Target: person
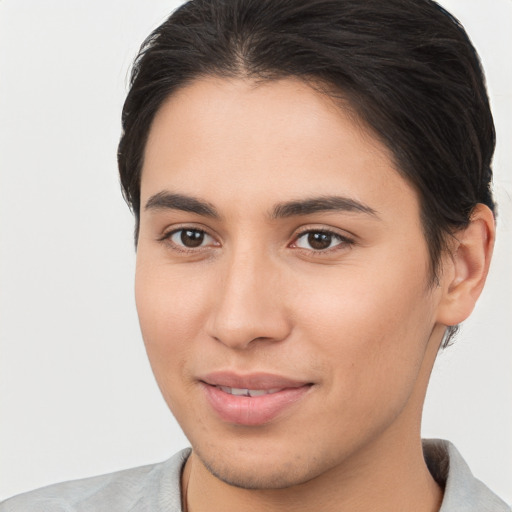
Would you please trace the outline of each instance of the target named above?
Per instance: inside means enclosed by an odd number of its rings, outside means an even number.
[[[146,40],[134,65],[131,87],[123,109],[123,129],[118,156],[122,190],[136,218],[136,300],[142,332],[152,369],[166,401],[192,445],[165,462],[98,477],[59,484],[13,498],[0,505],[1,512],[20,510],[186,510],[326,510],[506,511],[510,508],[473,476],[456,448],[447,441],[420,441],[421,412],[430,374],[440,346],[448,346],[459,324],[469,316],[484,285],[492,254],[495,232],[491,163],[496,139],[479,59],[461,25],[432,0],[192,0],[178,9]]]

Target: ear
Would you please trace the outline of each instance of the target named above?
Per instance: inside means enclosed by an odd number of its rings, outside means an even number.
[[[473,209],[469,226],[454,233],[454,243],[451,252],[444,259],[441,279],[442,297],[438,307],[437,318],[439,323],[449,326],[457,325],[466,319],[472,312],[485,283],[489,268],[493,250],[495,237],[495,222],[493,214],[489,208],[483,204],[479,204]]]

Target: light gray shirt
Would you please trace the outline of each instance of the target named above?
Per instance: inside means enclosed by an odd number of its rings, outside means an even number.
[[[180,476],[183,465],[191,451],[186,448],[164,462],[126,470],[110,474],[57,484],[13,497],[0,504],[0,512],[181,512]],[[423,442],[425,459],[433,476],[445,489],[444,496],[440,512],[511,512],[510,508],[481,482],[473,476],[469,468],[456,448],[450,442],[439,440],[427,440]]]

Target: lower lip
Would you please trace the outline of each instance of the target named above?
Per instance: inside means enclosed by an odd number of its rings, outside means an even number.
[[[205,393],[207,400],[216,413],[225,421],[234,424],[249,426],[255,426],[262,425],[269,422],[290,406],[302,398],[310,389],[312,385],[306,385],[295,388],[287,388],[275,393],[253,397],[231,395],[214,386],[205,383],[201,383],[203,389]]]

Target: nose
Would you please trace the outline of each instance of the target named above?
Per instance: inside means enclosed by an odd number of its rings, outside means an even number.
[[[218,277],[219,288],[207,322],[207,329],[210,336],[230,348],[240,350],[249,348],[259,341],[275,342],[285,339],[289,334],[291,326],[284,295],[283,277],[276,265],[272,265],[271,259],[246,253],[235,255],[223,263],[223,268]]]

